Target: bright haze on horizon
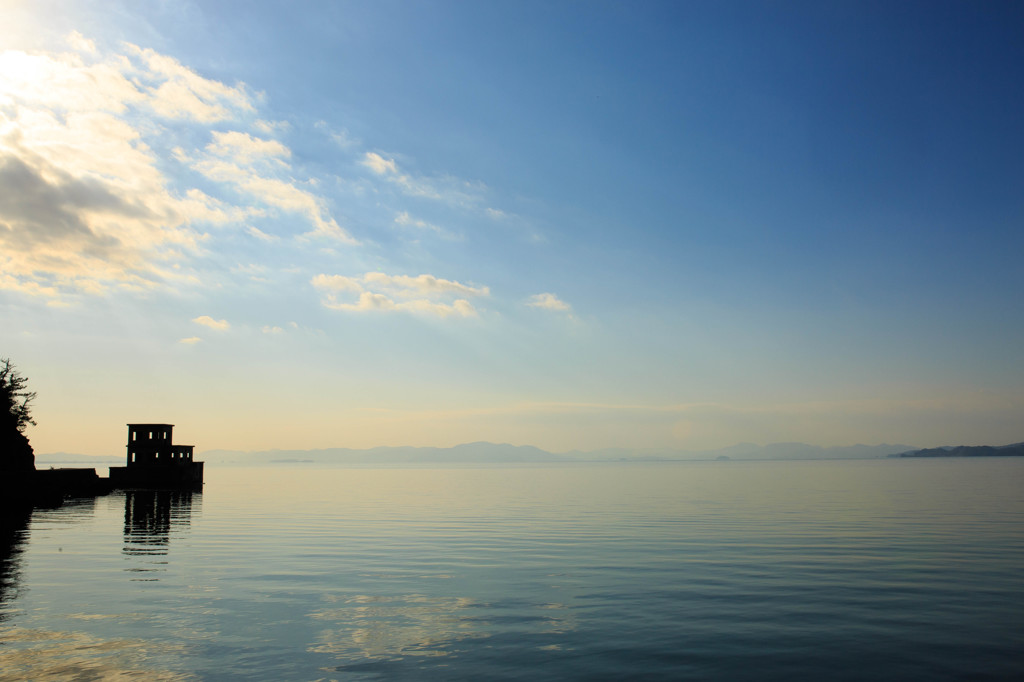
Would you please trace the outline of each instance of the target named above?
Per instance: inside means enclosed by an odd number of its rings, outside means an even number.
[[[10,358],[38,394],[29,435],[36,452],[121,453],[126,422],[170,423],[197,450],[451,445],[475,441],[534,445],[553,452],[611,447],[698,450],[747,442],[962,444],[1000,444],[1023,440],[1024,254],[1024,4],[1017,2],[300,2],[7,1],[0,30],[0,356]]]

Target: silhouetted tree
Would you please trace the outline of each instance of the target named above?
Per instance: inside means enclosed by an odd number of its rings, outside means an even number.
[[[29,405],[37,393],[26,390],[28,380],[19,374],[8,358],[1,358],[0,363],[0,470],[17,471],[34,470],[34,455],[31,445],[23,432],[27,426],[36,424],[31,417]]]

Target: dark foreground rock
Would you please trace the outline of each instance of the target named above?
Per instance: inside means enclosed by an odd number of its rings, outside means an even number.
[[[108,494],[112,489],[109,479],[100,478],[95,469],[76,468],[20,471],[0,471],[0,510],[10,511],[38,506],[59,506],[66,498],[81,497],[90,497]]]
[[[34,471],[34,453],[28,439],[23,433],[13,428],[0,428],[0,473]]]

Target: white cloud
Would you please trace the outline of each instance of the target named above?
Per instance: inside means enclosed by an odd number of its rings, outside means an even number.
[[[194,337],[190,337],[179,339],[178,343],[189,345],[200,343],[203,340],[199,337],[192,336]]]
[[[236,218],[237,212],[195,189],[178,196],[171,192],[139,130],[118,116],[130,105],[144,105],[147,96],[119,70],[125,65],[115,61],[88,65],[75,55],[41,55],[10,51],[0,54],[0,187],[0,247],[5,252],[4,269],[8,274],[0,286],[56,298],[64,292],[103,293],[112,285],[135,288],[153,287],[162,280],[178,278],[166,264],[197,248],[203,236],[192,228],[193,222],[224,223]]]
[[[276,141],[258,139],[242,133],[220,134],[214,132],[214,142],[207,146],[205,158],[181,158],[209,179],[232,186],[251,200],[289,212],[305,215],[314,227],[306,236],[325,237],[350,244],[358,244],[356,240],[334,220],[326,206],[325,200],[308,190],[301,188],[293,178],[282,179],[276,175],[291,169],[283,158],[290,154],[289,150]]]
[[[244,84],[228,86],[220,82],[202,77],[173,58],[148,49],[128,44],[125,51],[141,60],[145,67],[136,72],[142,87],[148,94],[148,104],[158,115],[173,119],[184,118],[206,123],[211,123],[232,118],[236,112],[254,112],[255,108],[252,97]]]
[[[147,95],[125,75],[126,63],[117,61],[102,63],[86,64],[79,56],[71,54],[47,55],[11,50],[0,53],[0,102],[6,107],[27,103],[45,109],[58,109],[65,112],[102,111],[121,113],[129,106],[144,102]]]
[[[409,226],[439,232],[443,231],[438,227],[425,221],[412,218],[410,214],[407,212],[401,212],[396,215],[394,222],[399,225],[404,226]]]
[[[464,180],[448,175],[430,177],[414,176],[399,169],[397,162],[392,158],[387,158],[375,152],[365,152],[361,163],[377,176],[398,187],[402,193],[410,196],[438,201],[455,206],[480,210],[487,188],[483,183]],[[484,209],[492,211],[497,209]]]
[[[364,275],[362,279],[365,284],[395,292],[398,296],[405,297],[425,296],[449,294],[468,296],[488,296],[490,292],[488,287],[476,287],[449,280],[437,278],[431,275],[425,274],[414,277],[404,275],[392,276],[377,272],[369,272]]]
[[[258,160],[290,157],[292,151],[278,141],[254,137],[250,134],[238,131],[212,131],[213,142],[207,145],[206,151],[216,156],[227,158],[238,164],[250,164]]]
[[[352,291],[357,292],[362,291],[362,286],[357,278],[352,278],[339,275],[330,275],[320,274],[311,279],[313,286],[319,289],[334,291]]]
[[[530,297],[526,305],[532,307],[555,311],[569,311],[571,306],[558,298],[555,294],[549,293],[540,293]]]
[[[279,132],[289,130],[292,126],[286,121],[269,121],[260,119],[262,120],[256,120],[252,125],[255,130],[266,135],[273,135]]]
[[[379,175],[398,175],[397,165],[393,159],[386,159],[374,152],[367,152],[362,163],[369,168],[375,173]]]
[[[226,319],[217,320],[209,316],[204,315],[192,319],[192,322],[212,329],[224,331],[230,328],[230,324]]]
[[[280,334],[285,331],[279,326],[263,326],[261,329],[262,333],[267,334]]]
[[[314,182],[291,178],[290,151],[282,142],[240,130],[213,131],[204,149],[175,148],[170,158],[160,159],[162,145],[183,127],[230,121],[236,126],[251,118],[259,101],[243,84],[228,85],[202,76],[168,56],[129,44],[120,54],[100,53],[92,42],[76,32],[67,39],[77,53],[32,53],[10,50],[0,54],[0,288],[56,300],[65,295],[102,295],[114,288],[138,290],[191,281],[179,265],[202,251],[209,227],[232,225],[268,242],[273,237],[244,222],[279,210],[300,215],[312,226],[305,234],[355,244],[355,240],[332,218],[324,199],[313,192]],[[178,187],[166,173],[170,159],[186,164],[241,196],[234,204],[219,200],[192,186]],[[257,120],[252,129],[270,136],[287,125]]]
[[[156,167],[156,160],[135,129],[105,111],[56,113],[7,93],[10,106],[0,108],[0,207],[0,249],[6,257],[4,270],[19,283],[14,289],[29,281],[43,285],[37,293],[58,297],[62,292],[103,293],[112,285],[135,288],[146,288],[179,276],[166,266],[186,252],[195,251],[205,236],[193,228],[194,223],[222,224],[237,217],[237,212],[195,189],[175,196]]]
[[[360,277],[320,274],[311,279],[311,285],[325,293],[321,303],[329,309],[352,311],[399,311],[428,314],[443,317],[474,317],[478,315],[476,308],[469,302],[468,297],[487,297],[490,292],[487,286],[474,286],[425,274],[413,277],[402,275],[393,276],[377,272],[369,272]],[[355,299],[339,300],[339,294],[359,294]]]
[[[402,227],[412,228],[431,232],[443,238],[451,240],[457,240],[462,238],[453,234],[435,224],[412,217],[408,211],[403,211],[395,215],[394,223]]]
[[[85,38],[82,34],[77,31],[74,31],[68,35],[66,40],[69,46],[76,51],[91,54],[95,54],[97,51],[94,41]]]
[[[246,232],[257,239],[267,242],[279,241],[279,237],[272,235],[266,233],[253,226],[247,226]]]

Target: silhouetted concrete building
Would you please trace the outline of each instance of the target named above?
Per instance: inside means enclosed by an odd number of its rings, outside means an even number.
[[[127,462],[125,467],[110,467],[110,481],[114,488],[200,488],[203,481],[203,463],[193,461],[193,445],[173,445],[172,438],[173,424],[128,424]]]

